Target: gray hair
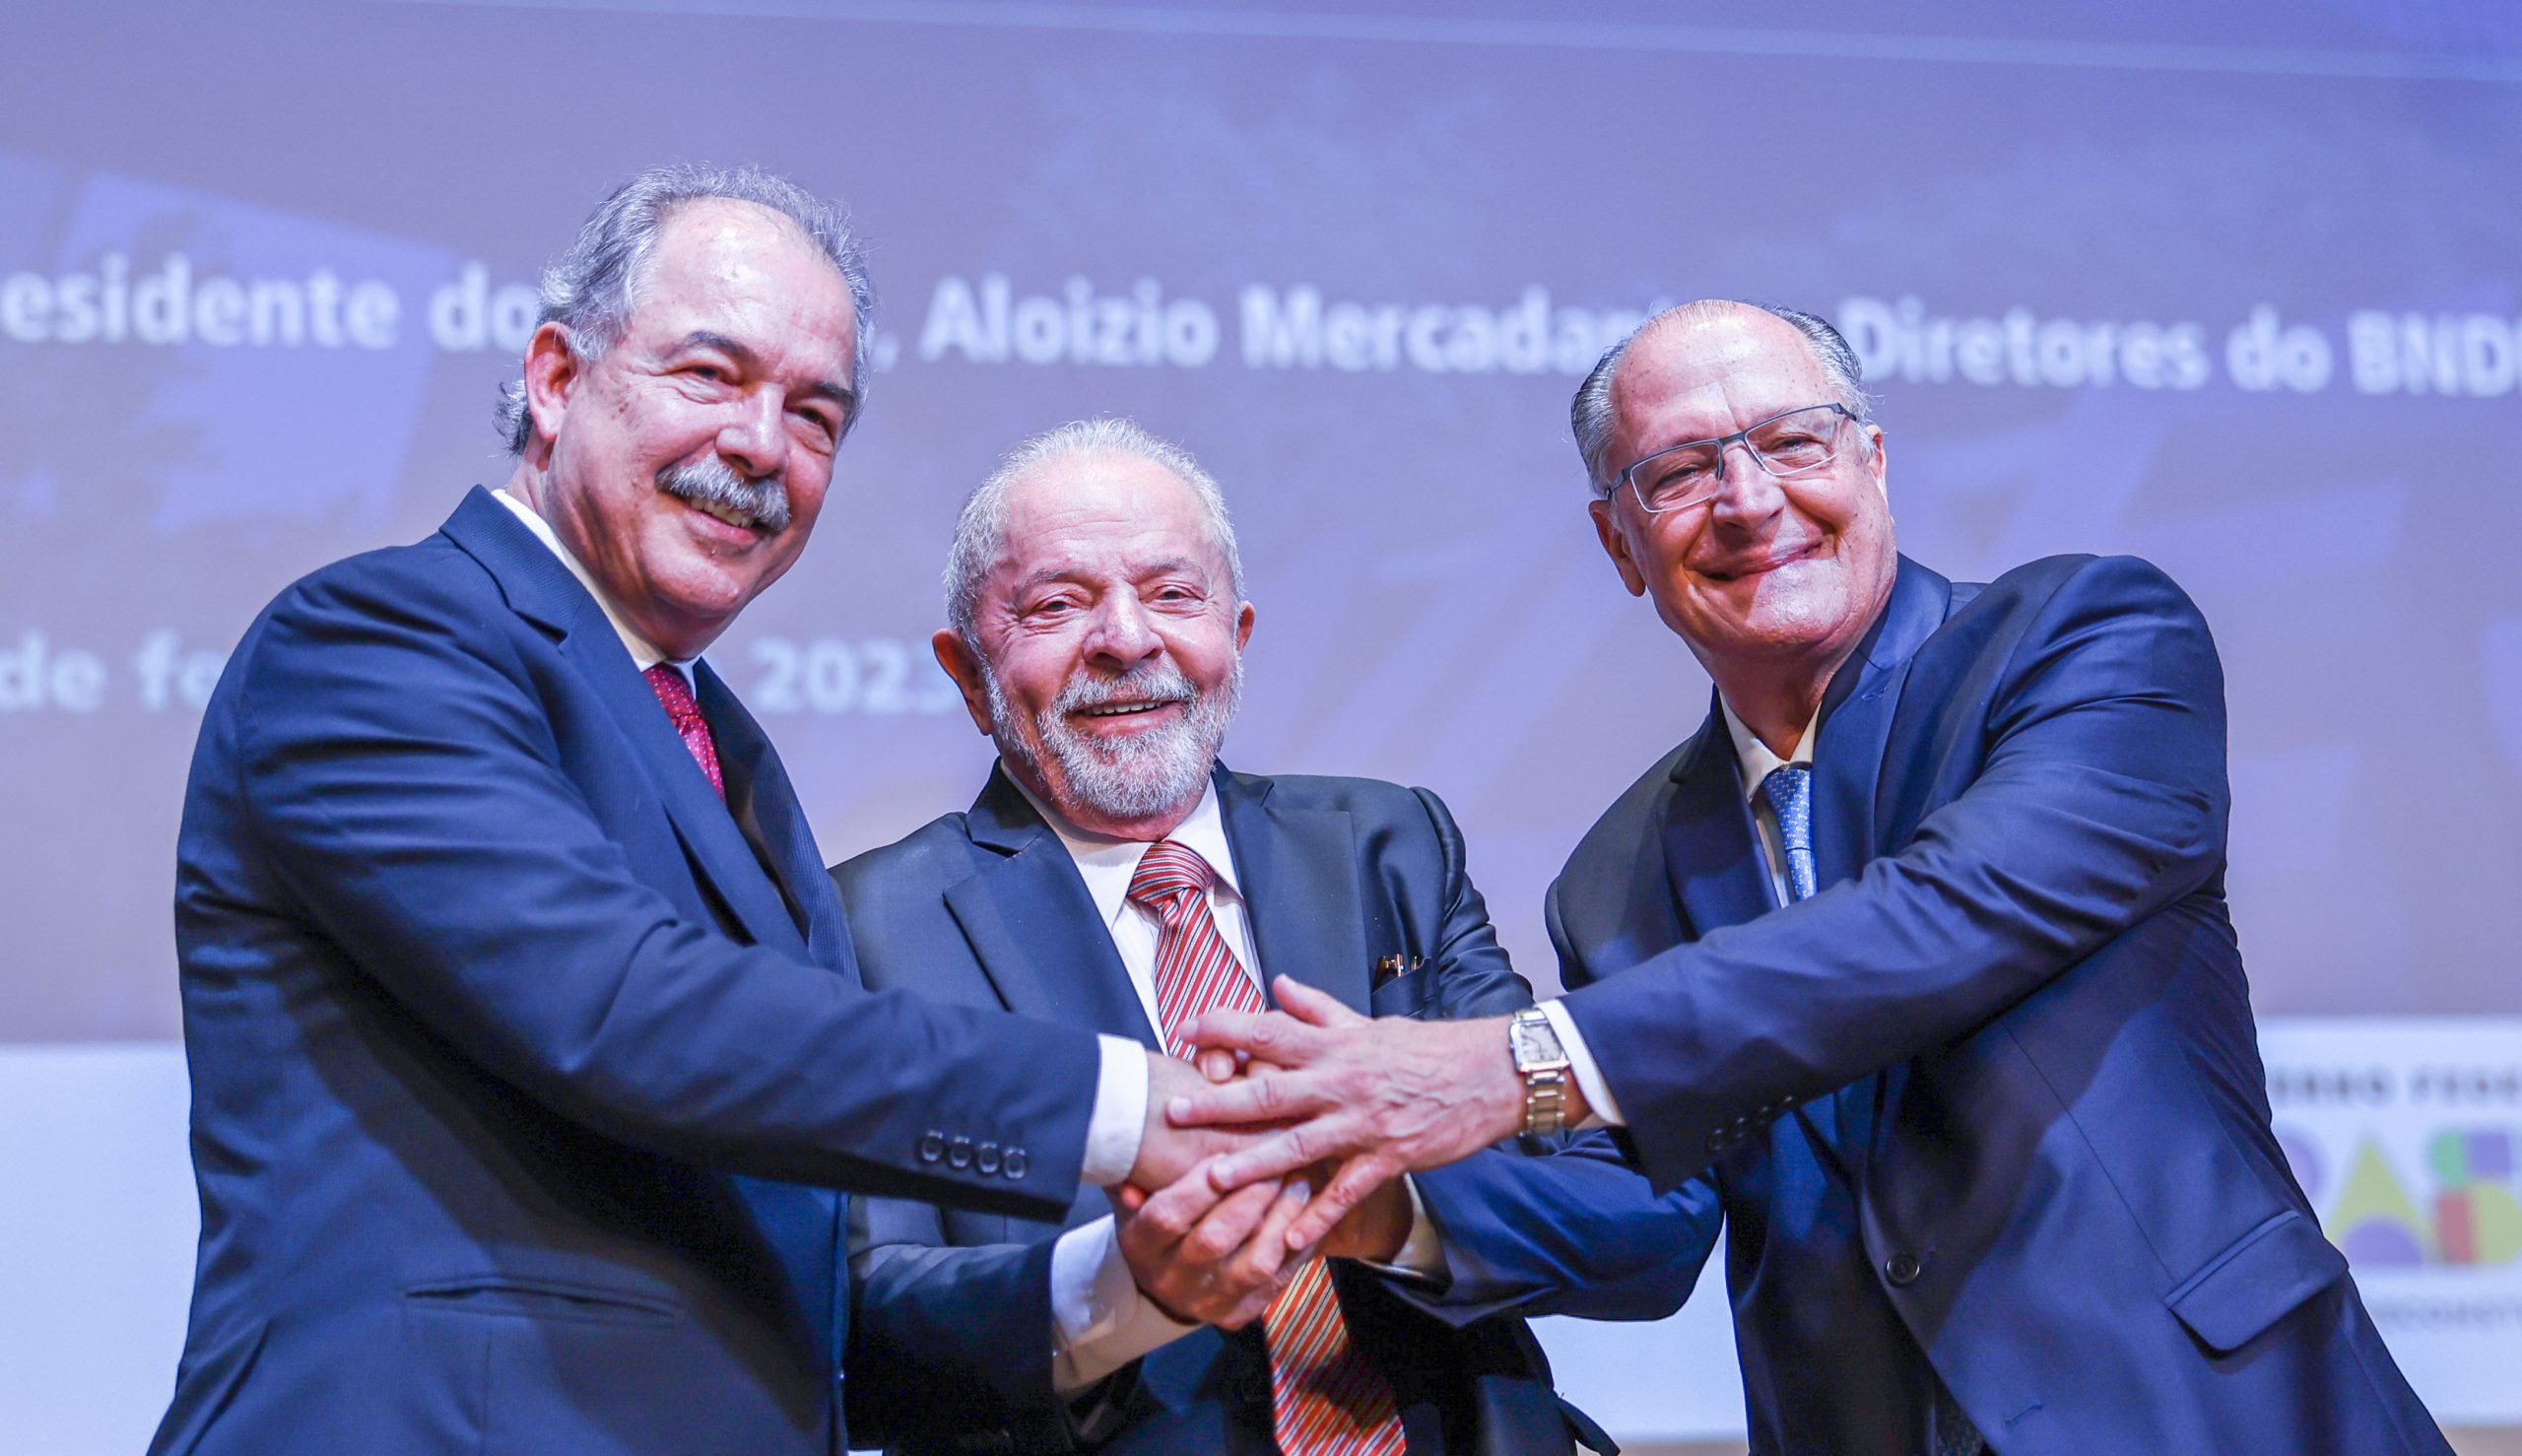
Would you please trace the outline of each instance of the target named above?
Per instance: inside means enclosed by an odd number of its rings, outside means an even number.
[[[972,640],[980,589],[1003,547],[1008,496],[1015,483],[1048,462],[1076,455],[1110,454],[1148,461],[1175,476],[1195,493],[1211,543],[1225,560],[1235,601],[1243,600],[1244,584],[1236,540],[1222,493],[1214,479],[1187,451],[1126,419],[1098,418],[1072,422],[1028,437],[1011,450],[965,500],[958,519],[944,578],[948,623],[968,644]]]
[[[843,208],[812,194],[784,177],[753,166],[723,167],[702,164],[679,164],[648,168],[619,187],[587,219],[570,247],[545,269],[540,279],[538,324],[558,322],[568,331],[571,351],[581,363],[594,363],[618,341],[633,306],[651,250],[667,220],[687,203],[717,198],[755,204],[787,218],[814,243],[842,279],[850,294],[856,326],[851,390],[863,401],[873,298],[861,247]],[[511,454],[522,455],[534,431],[522,379],[502,384],[496,421]],[[842,428],[855,424],[856,409]]]
[[[1665,322],[1703,318],[1731,309],[1752,309],[1779,319],[1801,335],[1841,403],[1860,423],[1871,420],[1869,400],[1864,392],[1862,363],[1838,331],[1818,314],[1779,305],[1711,298],[1683,303],[1650,317],[1607,351],[1577,390],[1570,407],[1571,426],[1589,485],[1597,498],[1608,498],[1616,471],[1607,470],[1605,457],[1614,428],[1613,390],[1619,367],[1633,343]]]

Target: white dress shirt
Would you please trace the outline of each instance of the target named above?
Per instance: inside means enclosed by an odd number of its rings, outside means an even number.
[[[1774,810],[1758,790],[1769,773],[1782,764],[1811,765],[1819,717],[1805,724],[1791,759],[1779,760],[1719,695],[1720,711],[1736,751],[1740,787],[1751,808],[1757,831],[1756,838],[1775,905],[1783,906],[1790,897],[1783,846]],[[1569,1072],[1586,1098],[1590,1112],[1582,1127],[1624,1126],[1627,1123],[1573,1019],[1556,999],[1541,1005],[1570,1061]]]
[[[1100,1035],[1097,1092],[1090,1119],[1081,1180],[1097,1187],[1123,1182],[1135,1162],[1144,1130],[1149,1081],[1144,1049],[1129,1039]],[[569,570],[594,599],[641,673],[664,661],[671,664],[694,688],[693,665],[698,658],[670,659],[626,623],[606,591],[536,511],[502,488],[493,493]]]
[[[1116,1221],[1109,1216],[1062,1233],[1053,1248],[1050,1270],[1054,1389],[1064,1394],[1083,1390],[1151,1352],[1201,1327],[1175,1322],[1142,1293],[1118,1246]],[[1160,926],[1154,914],[1129,900],[1127,891],[1150,842],[1108,839],[1081,832],[1020,783],[1016,784],[1068,850],[1123,965],[1152,1029],[1164,1026],[1154,980]],[[1257,988],[1266,987],[1215,788],[1211,784],[1192,813],[1165,837],[1197,853],[1213,870],[1208,906],[1223,940]],[[1415,1188],[1404,1180],[1413,1207],[1410,1235],[1390,1270],[1425,1277],[1442,1276],[1446,1266],[1432,1221],[1426,1218]]]

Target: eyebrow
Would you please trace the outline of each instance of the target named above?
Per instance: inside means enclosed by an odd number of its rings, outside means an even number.
[[[697,350],[713,350],[726,356],[747,369],[757,369],[760,364],[760,357],[754,350],[734,338],[710,330],[695,330],[681,339],[674,352],[681,353]],[[850,389],[830,379],[817,379],[806,385],[803,391],[806,395],[830,401],[842,410],[844,419],[854,418],[857,395]]]
[[[1029,591],[1050,583],[1078,579],[1078,570],[1075,566],[1056,565],[1040,568],[1011,586],[1011,595],[1020,597]],[[1179,573],[1205,576],[1208,570],[1196,559],[1189,557],[1174,557],[1152,563],[1139,573],[1139,579]]]

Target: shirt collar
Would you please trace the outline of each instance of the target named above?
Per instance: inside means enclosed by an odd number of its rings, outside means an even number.
[[[1747,800],[1756,800],[1759,786],[1773,769],[1788,763],[1810,765],[1812,761],[1818,715],[1803,727],[1791,759],[1781,760],[1742,721],[1720,694],[1718,697],[1720,709],[1733,743],[1742,772],[1741,784]]]
[[[669,662],[691,684],[695,658],[670,659],[628,625],[608,595],[580,561],[568,550],[546,519],[503,488],[492,492],[495,497],[514,513],[545,546],[554,552],[594,599],[641,673],[661,662]]]
[[[1126,911],[1128,887],[1152,842],[1111,839],[1078,830],[1033,793],[1015,773],[1007,776],[1051,828],[1072,857],[1107,930],[1117,924]],[[1213,868],[1217,893],[1241,901],[1239,885],[1213,779],[1190,815],[1165,837],[1194,851]]]

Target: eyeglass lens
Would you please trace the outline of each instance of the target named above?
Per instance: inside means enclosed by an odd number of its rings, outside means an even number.
[[[1740,441],[1760,467],[1772,476],[1784,477],[1807,472],[1827,463],[1835,452],[1843,411],[1827,404],[1788,412],[1727,436],[1677,445],[1638,461],[1627,473],[1643,506],[1656,513],[1689,506],[1714,496],[1724,480],[1725,452]]]

